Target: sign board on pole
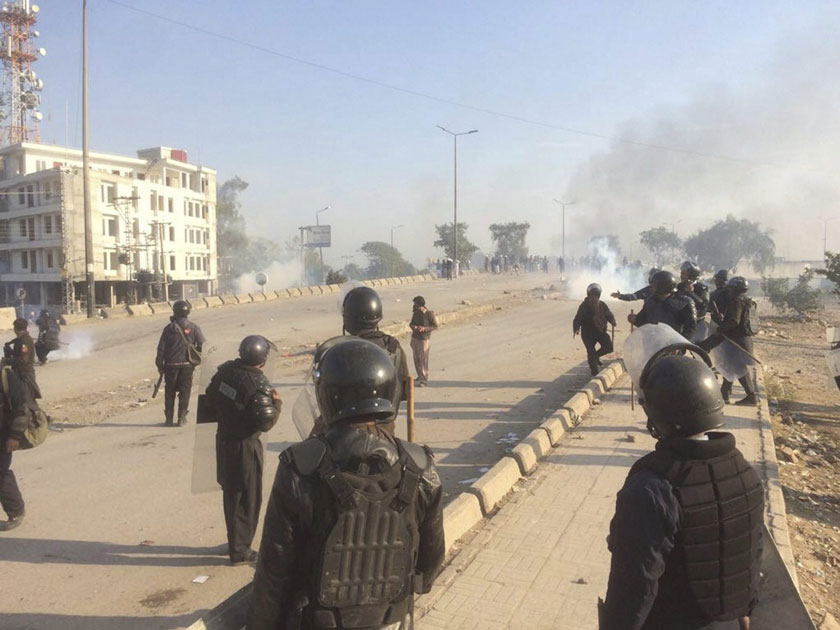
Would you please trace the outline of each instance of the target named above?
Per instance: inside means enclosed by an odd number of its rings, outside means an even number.
[[[326,225],[309,226],[305,228],[305,246],[311,248],[330,247],[331,243],[331,226]]]

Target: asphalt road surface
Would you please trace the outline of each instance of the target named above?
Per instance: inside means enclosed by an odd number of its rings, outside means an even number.
[[[27,504],[27,517],[21,528],[0,535],[0,628],[82,630],[176,628],[185,626],[250,580],[253,568],[228,566],[220,491],[192,494],[191,481],[195,426],[164,428],[161,398],[149,402],[154,350],[165,316],[68,326],[66,337],[89,335],[94,352],[80,359],[55,361],[37,371],[48,409],[56,416],[67,415],[42,447],[15,455],[13,465]],[[545,290],[531,290],[560,282],[554,275],[531,274],[518,277],[476,277],[382,289],[387,324],[409,317],[412,295],[424,293],[431,308],[440,312],[472,308],[458,304],[465,299],[477,305],[493,302],[502,309],[442,327],[432,337],[430,386],[416,390],[417,439],[434,448],[448,495],[457,494],[569,397],[569,392],[589,379],[583,346],[571,333],[571,320],[580,300],[559,298]],[[267,335],[285,349],[272,365],[272,379],[278,383],[285,405],[277,426],[263,438],[267,451],[264,489],[266,498],[277,466],[277,455],[296,435],[290,414],[308,363],[301,353],[318,341],[341,332],[336,295],[198,311],[195,315],[219,357],[229,357],[241,337],[254,331]],[[617,339],[628,333],[622,317],[630,306],[613,304],[621,326]],[[207,576],[205,583],[193,583],[198,576]]]

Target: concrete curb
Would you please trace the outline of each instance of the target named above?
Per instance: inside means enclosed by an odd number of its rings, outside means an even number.
[[[798,591],[799,586],[795,559],[792,548],[788,526],[785,501],[779,476],[779,466],[775,450],[775,441],[772,429],[771,418],[763,374],[763,370],[757,369],[755,381],[759,398],[758,417],[759,415],[762,464],[762,472],[766,480],[765,495],[765,522],[775,542],[781,557]]]
[[[507,494],[516,482],[521,478],[520,469],[516,462],[511,457],[504,457],[487,471],[479,480],[472,484],[470,489],[479,499],[483,513],[487,514],[493,511],[498,504]]]
[[[443,508],[445,545],[448,552],[452,545],[480,521],[484,517],[478,498],[474,495],[465,491]]]

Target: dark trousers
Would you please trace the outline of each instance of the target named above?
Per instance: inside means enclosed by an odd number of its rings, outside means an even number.
[[[243,440],[226,440],[217,435],[217,477],[223,491],[223,507],[227,532],[229,554],[232,560],[241,559],[251,547],[255,535],[261,508],[263,472],[263,446],[259,438],[250,438]]]
[[[609,334],[604,330],[581,328],[581,338],[587,350],[587,358],[591,373],[594,375],[598,372],[598,363],[600,357],[613,352],[613,343]],[[596,344],[600,345],[600,348],[596,350]]]
[[[190,366],[185,367],[167,367],[164,372],[165,394],[164,398],[165,408],[165,420],[172,423],[176,393],[178,397],[178,419],[187,417],[193,377],[194,367]]]
[[[18,516],[24,513],[24,501],[19,490],[14,473],[10,468],[12,459],[12,453],[8,452],[5,447],[5,438],[0,446],[0,504],[5,512],[10,518]]]
[[[708,352],[723,342],[727,338],[751,354],[754,354],[754,346],[752,337],[732,334],[726,337],[718,333],[715,333],[705,340],[696,344]],[[755,384],[754,384],[751,371],[747,371],[745,375],[738,380],[747,395],[753,395],[755,392]],[[733,385],[732,381],[723,378],[721,389],[722,396],[725,400],[729,399]]]

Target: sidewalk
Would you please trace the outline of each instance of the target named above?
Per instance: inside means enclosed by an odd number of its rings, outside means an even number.
[[[654,441],[645,428],[645,415],[641,408],[629,409],[629,378],[624,376],[598,406],[586,413],[580,426],[570,433],[540,463],[536,471],[517,486],[508,501],[465,543],[441,576],[432,592],[417,601],[417,630],[447,629],[501,630],[507,628],[579,630],[597,627],[596,599],[605,594],[610,561],[606,538],[615,506],[615,497],[634,461],[654,448]],[[760,427],[758,408],[728,405],[726,430],[735,434],[738,446],[750,462],[762,462],[767,439]]]

